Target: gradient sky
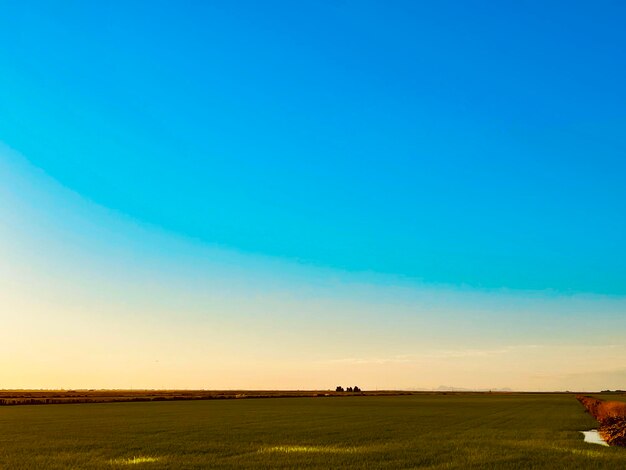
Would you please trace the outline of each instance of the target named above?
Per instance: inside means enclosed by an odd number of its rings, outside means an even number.
[[[328,388],[357,383],[364,388],[505,387],[528,390],[626,388],[626,60],[626,5],[622,2],[525,2],[516,6],[495,2],[0,2],[0,319],[0,388],[38,387]]]

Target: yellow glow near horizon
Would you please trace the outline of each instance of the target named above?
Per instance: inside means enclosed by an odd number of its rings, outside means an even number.
[[[431,388],[446,386],[488,389],[506,387],[521,390],[584,390],[622,387],[626,379],[626,345],[623,340],[626,329],[626,298],[603,296],[578,296],[502,291],[486,291],[426,285],[390,277],[341,272],[280,261],[207,246],[135,222],[90,203],[35,172],[5,164],[0,153],[0,362],[3,388],[56,389],[124,388],[271,389],[325,389],[356,384],[364,389]]]

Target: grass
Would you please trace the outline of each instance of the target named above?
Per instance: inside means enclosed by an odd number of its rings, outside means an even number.
[[[486,468],[503,469],[555,468],[626,468],[626,449],[595,446],[584,443],[578,431],[594,428],[595,422],[571,395],[547,394],[459,394],[423,395],[397,397],[304,398],[162,402],[0,407],[0,469],[63,468],[150,468],[411,468],[456,469]]]
[[[613,392],[609,393],[597,393],[591,394],[589,395],[599,399],[609,401],[617,401],[626,402],[626,393],[621,392],[615,393],[617,392]]]

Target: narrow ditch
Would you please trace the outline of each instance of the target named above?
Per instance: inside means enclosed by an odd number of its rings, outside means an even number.
[[[626,447],[626,403],[622,402],[601,400],[588,396],[578,395],[577,399],[585,408],[587,412],[593,416],[598,422],[600,426],[597,430],[581,431],[585,437],[585,442],[600,444],[604,443],[611,446],[619,446]]]

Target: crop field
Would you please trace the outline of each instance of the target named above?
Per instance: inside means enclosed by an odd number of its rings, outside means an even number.
[[[626,393],[621,392],[619,393],[612,392],[610,393],[602,393],[594,394],[590,395],[592,396],[599,399],[613,401],[619,401],[626,402]]]
[[[303,398],[107,403],[9,406],[0,407],[0,469],[89,468],[426,468],[439,469],[496,468],[500,469],[565,468],[577,469],[626,468],[626,449],[585,444],[579,431],[594,428],[596,424],[571,394],[450,394],[417,394],[409,396],[364,396]]]

